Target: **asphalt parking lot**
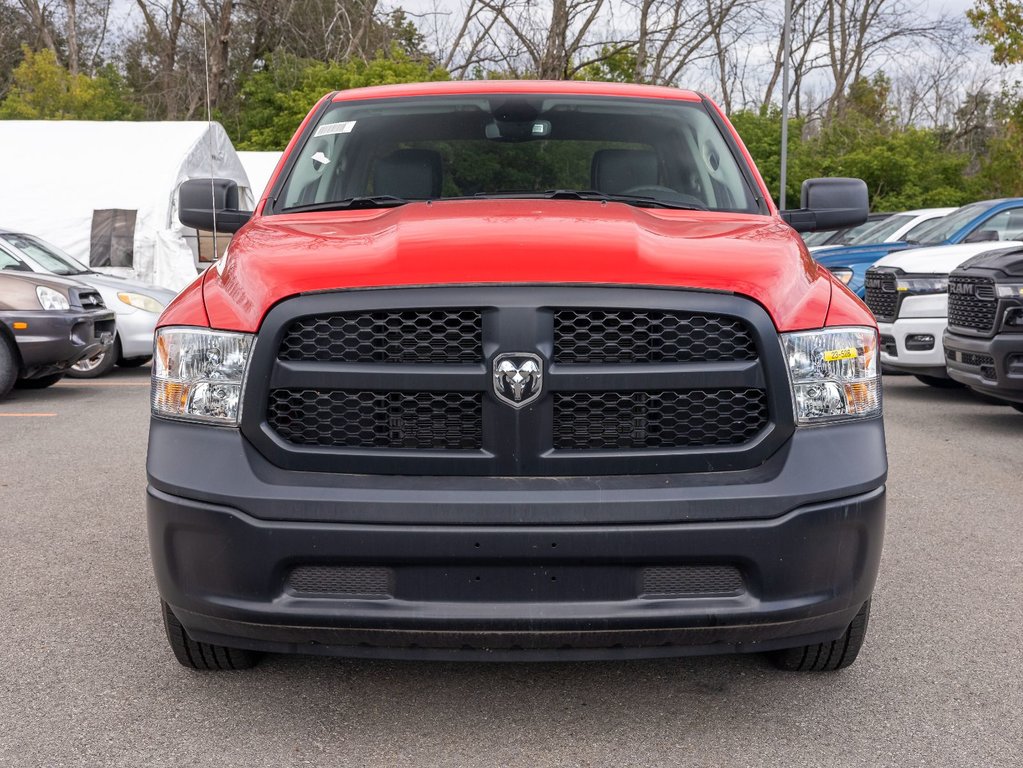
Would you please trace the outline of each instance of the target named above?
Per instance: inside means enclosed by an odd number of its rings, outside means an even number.
[[[1023,761],[1023,414],[976,400],[965,392],[928,389],[909,377],[886,378],[886,409],[891,467],[886,548],[866,646],[855,666],[836,674],[781,674],[756,655],[613,663],[501,665],[361,661],[273,656],[248,673],[200,674],[180,668],[165,644],[147,552],[143,507],[149,371],[146,367],[95,381],[65,382],[42,392],[17,391],[0,406],[0,765],[7,766],[639,766],[1019,766]]]

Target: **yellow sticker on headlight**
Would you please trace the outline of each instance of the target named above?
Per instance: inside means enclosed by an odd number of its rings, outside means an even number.
[[[824,361],[829,362],[856,358],[858,356],[858,352],[856,348],[845,348],[841,349],[824,351],[823,356]]]

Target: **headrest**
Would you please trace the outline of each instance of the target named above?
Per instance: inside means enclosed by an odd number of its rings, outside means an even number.
[[[591,165],[591,186],[596,190],[610,194],[622,193],[632,188],[658,185],[659,179],[657,154],[652,150],[607,149],[598,151],[594,154]]]
[[[374,167],[373,192],[377,195],[390,195],[407,199],[426,199],[439,197],[441,192],[442,168],[442,161],[439,153],[431,150],[415,149],[399,149],[378,160]]]

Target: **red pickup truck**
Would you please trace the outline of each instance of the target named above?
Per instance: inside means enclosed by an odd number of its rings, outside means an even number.
[[[863,642],[882,546],[887,471],[875,323],[865,306],[811,259],[796,232],[863,222],[867,189],[858,179],[821,179],[804,182],[802,209],[779,213],[740,139],[717,105],[691,91],[617,84],[483,81],[377,87],[326,94],[299,128],[255,211],[238,211],[236,186],[217,178],[187,181],[179,192],[179,216],[185,225],[235,234],[226,255],[169,306],[159,322],[153,377],[147,501],[151,550],[170,645],[180,663],[200,670],[252,666],[261,652],[480,659],[576,659],[767,651],[782,669],[825,670],[852,664]]]

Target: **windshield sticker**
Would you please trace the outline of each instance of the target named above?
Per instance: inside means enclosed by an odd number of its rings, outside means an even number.
[[[314,137],[319,137],[327,135],[342,134],[351,133],[356,125],[356,121],[345,121],[325,124],[318,127],[314,133]]]

